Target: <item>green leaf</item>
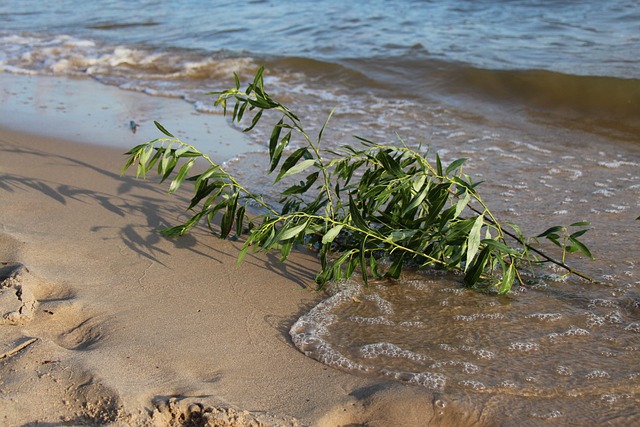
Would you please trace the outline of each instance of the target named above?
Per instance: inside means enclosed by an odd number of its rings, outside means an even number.
[[[319,133],[318,138],[318,144],[322,139],[322,137],[324,132],[326,128],[337,107],[334,107],[331,111],[324,123]]]
[[[270,156],[270,166],[269,173],[273,172],[278,165],[284,150],[288,145],[290,141],[291,135],[291,131],[289,131],[280,141],[275,148],[273,152]]]
[[[184,156],[182,155],[186,155],[186,157],[192,157],[190,156],[194,154],[197,156],[201,154],[199,153],[198,153],[190,151],[192,147],[186,146],[182,146],[179,148],[175,150],[174,156],[178,158]]]
[[[501,253],[515,256],[519,256],[519,252],[515,249],[511,248],[503,243],[496,240],[490,239],[483,239],[480,243],[484,244],[486,248],[498,250]]]
[[[283,242],[279,250],[280,250],[280,262],[285,262],[288,257],[293,249],[294,239],[290,239],[288,240]]]
[[[582,236],[583,235],[589,231],[588,229],[583,229],[585,230],[580,230],[571,234],[570,237],[575,239]]]
[[[364,238],[360,246],[359,257],[359,261],[361,273],[361,277],[364,285],[368,287],[368,278],[366,260],[366,238]]]
[[[507,268],[503,275],[503,277],[498,292],[499,295],[503,295],[507,293],[511,290],[513,284],[516,276],[516,271],[515,264],[511,263]]]
[[[404,259],[404,253],[399,257],[397,258],[386,273],[385,275],[386,277],[390,277],[394,279],[398,279],[400,276],[402,270]]]
[[[351,195],[349,195],[349,210],[351,218],[354,223],[359,229],[364,231],[369,229],[368,225],[363,218],[353,199]]]
[[[221,226],[220,237],[224,239],[227,238],[232,229],[233,223],[235,216],[239,194],[240,193],[236,192],[225,202],[226,206],[226,210],[222,217],[221,222]]]
[[[413,190],[417,193],[423,186],[427,178],[426,174],[420,174],[417,180],[414,180],[412,186]]]
[[[248,251],[253,245],[253,244],[252,240],[248,239],[244,244],[237,258],[236,265],[236,267],[240,265],[240,264],[243,260],[248,252]]]
[[[385,170],[394,176],[398,177],[404,175],[402,169],[396,160],[385,150],[380,150],[376,156],[376,157],[380,162],[383,166]]]
[[[292,238],[296,236],[306,228],[309,222],[310,221],[306,221],[306,222],[290,228],[285,228],[281,235],[279,237],[279,241],[284,241]]]
[[[470,200],[470,194],[467,192],[465,192],[464,197],[460,198],[456,204],[456,208],[455,213],[453,219],[458,218],[468,204]]]
[[[243,225],[244,227],[245,211],[246,210],[245,206],[239,206],[236,213],[236,221],[235,219],[236,227],[236,234],[239,236],[243,234],[244,230]]]
[[[479,248],[481,239],[480,235],[482,226],[484,225],[484,215],[479,215],[475,220],[472,227],[467,240],[467,248],[465,270],[466,271],[470,265],[476,254]]]
[[[338,224],[327,231],[327,233],[323,236],[322,240],[322,244],[325,245],[332,242],[338,235],[342,229],[344,225],[342,224]]]
[[[316,163],[316,159],[309,159],[298,163],[294,166],[289,169],[284,173],[278,176],[277,181],[278,181],[284,178],[304,171]]]
[[[572,227],[576,227],[589,226],[590,224],[590,222],[584,221],[580,222],[576,222],[569,225]]]
[[[570,236],[569,239],[572,243],[572,247],[575,247],[576,251],[578,251],[582,253],[591,259],[595,259],[594,258],[589,249],[582,243],[575,238]]]
[[[248,132],[250,131],[256,126],[260,119],[263,113],[263,112],[261,109],[259,112],[255,114],[252,120],[252,122],[250,126],[244,129],[243,128],[243,132]]]
[[[319,172],[315,172],[307,176],[306,182],[301,182],[300,185],[294,185],[288,188],[282,192],[282,195],[287,196],[287,195],[302,194],[306,192],[316,181],[319,175]]]
[[[373,277],[377,278],[381,277],[378,271],[378,265],[374,255],[372,253],[369,257],[369,265],[370,271]]]
[[[446,170],[446,174],[447,176],[451,174],[451,172],[458,168],[465,162],[469,159],[467,158],[461,158],[454,161],[448,166]]]
[[[299,160],[303,157],[308,160],[311,159],[311,155],[306,147],[301,147],[293,152],[284,162],[279,173],[274,182],[275,184],[285,176],[291,175],[292,174],[287,172],[292,168],[295,167]]]
[[[414,236],[418,231],[419,230],[396,230],[398,231],[394,231],[389,234],[388,239],[392,241],[392,242],[396,242],[401,241]]]
[[[547,229],[547,230],[537,236],[538,237],[545,237],[549,235],[550,234],[565,230],[565,228],[561,226],[554,226]]]
[[[270,159],[272,159],[276,148],[279,141],[282,128],[283,120],[284,119],[280,119],[280,120],[274,127],[271,134],[269,142],[269,151]]]
[[[413,200],[405,207],[401,214],[403,216],[410,212],[416,208],[421,204],[428,194],[429,188],[428,186],[425,186],[421,192],[415,196]]]
[[[480,252],[472,264],[468,269],[464,278],[465,283],[469,286],[473,286],[477,284],[480,279],[483,272],[489,259],[490,255],[490,246],[485,246]]]
[[[159,122],[155,121],[154,122],[155,126],[164,134],[172,138],[175,138],[174,135],[173,135],[164,128]]]
[[[169,193],[175,192],[180,186],[184,180],[187,174],[194,164],[196,160],[192,159],[184,164],[180,169],[178,173],[171,183],[169,189]]]

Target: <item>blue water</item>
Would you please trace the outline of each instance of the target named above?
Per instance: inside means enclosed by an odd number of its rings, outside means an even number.
[[[336,0],[283,2],[279,1],[133,1],[119,0],[88,2],[79,0],[56,1],[53,5],[35,1],[7,0],[0,7],[4,33],[64,34],[118,44],[151,46],[158,48],[197,49],[211,53],[226,51],[236,55],[247,52],[252,55],[309,58],[333,61],[348,58],[419,56],[466,63],[475,67],[495,69],[542,69],[572,74],[640,78],[640,8],[634,0],[593,1],[556,1],[534,0],[510,1],[466,1],[462,0],[345,2]]]
[[[33,1],[6,0],[0,4],[0,72],[88,76],[105,83],[158,95],[182,97],[206,112],[211,102],[201,94],[228,85],[233,71],[248,79],[259,65],[266,65],[274,91],[301,95],[304,109],[317,100],[347,105],[345,109],[353,111],[366,100],[350,98],[355,94],[370,94],[381,100],[395,97],[425,105],[436,99],[455,97],[467,103],[468,98],[554,112],[573,113],[573,118],[620,130],[633,133],[640,128],[640,8],[634,0],[592,1],[401,1],[348,2],[340,1],[251,1],[235,2],[182,0],[173,2],[116,0],[89,2],[78,0],[57,1],[54,5]],[[310,118],[319,112],[310,109]]]

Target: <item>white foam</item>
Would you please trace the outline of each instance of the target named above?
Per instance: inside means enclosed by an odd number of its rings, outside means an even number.
[[[384,368],[381,373],[396,380],[412,384],[417,384],[432,390],[437,390],[439,391],[444,389],[448,380],[445,375],[439,373],[425,372],[415,372],[393,371]]]
[[[565,376],[570,376],[573,374],[572,370],[568,367],[560,365],[556,368],[556,372],[560,375]]]
[[[625,331],[635,332],[636,333],[640,333],[640,323],[634,322],[635,323],[631,323],[624,328]]]
[[[549,322],[555,322],[561,320],[564,316],[560,313],[535,313],[525,316],[525,318],[530,318],[528,319],[534,318],[542,321]]]
[[[508,350],[512,352],[529,352],[536,351],[540,349],[540,345],[538,343],[530,342],[514,342],[509,345]]]
[[[590,379],[610,378],[610,374],[607,372],[603,370],[594,370],[585,375],[585,378]]]
[[[395,322],[394,322],[383,316],[370,317],[356,316],[350,316],[349,320],[356,323],[375,325],[395,326]]]
[[[553,419],[558,418],[563,416],[562,412],[557,410],[552,411],[545,414],[532,413],[532,416],[543,419]]]
[[[463,380],[459,382],[460,385],[468,387],[476,391],[481,391],[486,390],[486,386],[481,382],[474,380]]]
[[[470,315],[454,315],[452,319],[461,321],[470,322],[480,320],[489,320],[504,319],[505,315],[501,313],[477,313]]]
[[[388,315],[393,314],[394,311],[390,302],[385,300],[377,294],[370,293],[364,296],[363,295],[363,299],[368,300],[373,302],[383,314]]]
[[[638,166],[639,164],[634,162],[613,160],[615,161],[612,161],[608,162],[602,161],[598,162],[598,165],[601,166],[606,167],[604,168],[614,169],[618,168],[622,166]]]
[[[464,345],[460,347],[461,350],[472,353],[475,356],[479,359],[489,360],[495,358],[495,353],[489,350],[480,348],[480,349],[474,347],[468,346],[464,346]]]
[[[419,362],[431,360],[431,358],[425,355],[411,351],[411,350],[404,349],[394,344],[387,342],[381,342],[379,343],[365,345],[360,348],[361,355],[366,358],[376,358],[380,356],[383,356],[395,358],[403,358]]]
[[[458,367],[458,366],[462,367],[462,372],[468,374],[474,374],[480,371],[480,368],[476,365],[472,363],[465,361],[439,361],[432,364],[429,368],[442,368],[448,366],[454,366]]]

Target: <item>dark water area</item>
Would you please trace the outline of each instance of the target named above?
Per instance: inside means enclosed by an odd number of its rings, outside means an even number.
[[[47,5],[31,0],[10,0],[0,3],[0,73],[86,79],[151,96],[160,103],[168,97],[186,101],[202,114],[219,114],[207,92],[232,87],[234,71],[247,83],[260,65],[266,66],[265,88],[299,115],[308,134],[315,136],[333,108],[337,109],[323,138],[327,150],[355,142],[353,134],[386,144],[429,145],[431,157],[437,151],[445,163],[467,156],[465,171],[479,182],[483,199],[499,219],[518,223],[526,235],[535,235],[550,226],[586,221],[593,225],[583,239],[597,259],[573,258],[570,264],[602,282],[595,287],[549,267],[538,287],[500,299],[463,290],[458,277],[433,277],[424,272],[367,291],[346,287],[294,326],[294,342],[312,357],[340,369],[402,381],[429,388],[450,404],[462,395],[476,403],[488,419],[502,425],[640,425],[640,354],[638,304],[640,297],[640,123],[640,7],[632,0],[574,2],[541,0],[502,1],[432,0],[349,2],[202,1],[112,0],[97,2],[63,0]],[[251,147],[226,158],[225,167],[253,190],[277,201],[278,190],[266,174],[269,127],[250,133]],[[197,141],[201,149],[215,151],[220,138]]]

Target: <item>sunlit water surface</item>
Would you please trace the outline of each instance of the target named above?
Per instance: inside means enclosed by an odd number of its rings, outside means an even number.
[[[486,422],[497,421],[522,425],[534,425],[542,420],[557,420],[558,425],[598,425],[606,420],[617,425],[633,425],[640,421],[637,409],[640,398],[640,295],[631,287],[599,286],[542,281],[536,286],[518,289],[514,294],[503,297],[490,296],[463,288],[460,277],[430,272],[411,274],[399,281],[379,283],[368,291],[352,281],[334,284],[332,296],[297,321],[290,332],[294,343],[306,354],[328,365],[354,372],[372,373],[432,389],[444,407],[467,393],[476,395],[476,403]]]

